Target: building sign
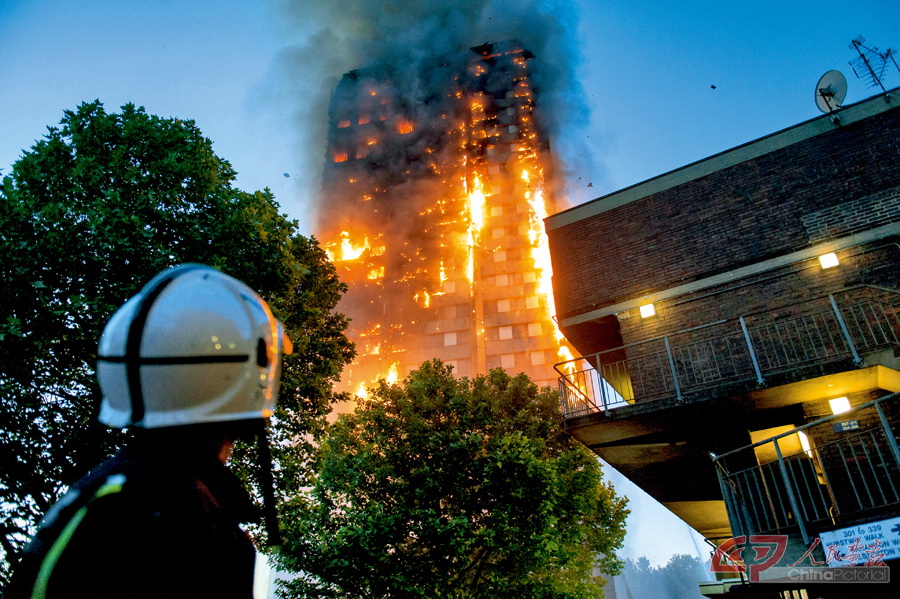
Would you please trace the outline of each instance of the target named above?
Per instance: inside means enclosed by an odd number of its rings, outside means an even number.
[[[833,428],[834,432],[843,432],[860,430],[860,424],[858,420],[848,420],[850,421],[845,421],[833,423]]]
[[[829,567],[865,565],[866,566],[883,565],[885,560],[900,559],[900,516],[889,519],[867,523],[859,525],[819,534]]]

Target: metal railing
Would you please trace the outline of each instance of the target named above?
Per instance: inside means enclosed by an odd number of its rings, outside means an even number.
[[[830,295],[779,309],[715,322],[652,339],[622,346],[556,364],[562,413],[566,417],[574,417],[627,405],[670,398],[680,402],[688,395],[732,383],[745,382],[763,385],[767,376],[791,371],[809,365],[845,360],[861,363],[860,353],[900,343],[900,309],[895,298],[900,295],[895,291],[863,286],[834,295]],[[880,298],[860,297],[861,293],[873,290],[882,294]]]
[[[896,423],[892,425],[886,414],[886,408],[896,410],[900,401],[900,393],[894,393],[855,407],[850,412],[827,417],[759,442],[713,458],[734,536],[798,531],[808,545],[811,528],[823,528],[862,514],[900,503],[900,453],[898,449]],[[847,432],[837,423],[859,423],[867,420],[870,425]],[[806,442],[799,441],[801,433]],[[857,420],[846,420],[853,415]]]

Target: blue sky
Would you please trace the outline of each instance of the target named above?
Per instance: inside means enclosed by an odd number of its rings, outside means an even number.
[[[847,45],[860,34],[883,50],[900,46],[900,3],[893,0],[849,2],[796,0],[743,2],[724,1],[630,2],[617,0],[610,2],[584,2],[589,7],[580,24],[587,60],[584,70],[593,111],[590,146],[607,175],[601,191],[616,190],[819,115],[813,99],[815,84],[823,73],[834,68],[847,75],[849,90],[845,104],[858,101],[875,93],[854,76],[847,62],[856,55]],[[887,80],[889,87],[900,86],[900,75],[894,70]]]
[[[546,0],[564,10],[579,9],[573,60],[592,117],[568,131],[560,143],[574,147],[573,201],[578,202],[600,196],[818,115],[812,92],[818,77],[830,68],[844,71],[850,83],[847,104],[874,93],[854,77],[847,63],[854,55],[848,44],[860,33],[881,49],[900,46],[900,3],[895,0],[863,0],[856,2],[790,0],[649,2],[618,0],[567,2]],[[6,173],[16,158],[62,116],[62,111],[98,97],[112,111],[129,100],[158,115],[194,119],[220,155],[230,161],[239,173],[237,185],[246,191],[270,187],[286,212],[306,226],[310,184],[321,167],[321,151],[300,148],[301,113],[320,85],[314,80],[286,83],[285,52],[318,28],[317,20],[335,16],[319,9],[290,18],[280,8],[291,0],[110,1],[106,0],[0,0],[0,168]],[[325,63],[337,48],[324,45],[316,51]],[[900,74],[893,72],[887,80],[891,87],[900,85]]]
[[[303,132],[325,116],[312,114],[329,82],[317,81],[316,75],[333,70],[332,76],[359,65],[338,60],[341,48],[324,43],[313,48],[323,67],[298,71],[304,76],[290,77],[290,48],[303,45],[325,20],[334,23],[336,7],[352,11],[352,3],[307,2],[313,9],[286,14],[282,9],[292,0],[134,0],[0,0],[0,168],[3,172],[69,108],[99,98],[111,112],[128,101],[145,107],[149,113],[193,119],[238,172],[237,186],[248,191],[270,187],[283,208],[308,234],[311,184],[320,168],[324,147],[304,148]],[[855,78],[847,63],[855,55],[848,45],[859,34],[882,49],[900,46],[900,3],[896,0],[820,1],[772,1],[690,0],[675,2],[545,0],[566,15],[573,43],[559,50],[569,53],[591,115],[568,129],[557,145],[572,148],[574,201],[592,199],[819,115],[814,103],[814,83],[829,69],[843,70],[850,84],[846,104],[874,94]],[[635,499],[629,530],[645,529],[643,546],[630,555],[648,553],[654,563],[664,564],[673,546],[653,537],[665,515]],[[894,70],[887,80],[890,88],[900,85],[900,75]],[[506,1],[505,11],[514,11],[518,3]]]

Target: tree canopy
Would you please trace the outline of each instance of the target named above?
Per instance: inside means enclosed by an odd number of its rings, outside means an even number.
[[[107,113],[98,100],[65,112],[62,120],[16,162],[0,188],[0,380],[0,512],[2,521],[0,583],[38,518],[59,496],[62,490],[113,450],[120,437],[95,422],[100,396],[94,375],[97,341],[110,314],[155,274],[177,263],[197,262],[211,265],[242,280],[260,292],[284,324],[297,350],[284,363],[275,441],[291,438],[290,451],[276,454],[282,479],[301,480],[308,468],[309,440],[323,429],[341,367],[353,357],[353,348],[343,333],[347,321],[333,310],[345,289],[317,241],[298,234],[298,225],[283,215],[269,190],[247,193],[232,186],[236,174],[228,162],[218,157],[193,121],[153,116],[129,103],[118,113]]]
[[[624,594],[631,597],[653,597],[657,599],[702,599],[699,583],[711,579],[708,562],[704,563],[700,558],[686,554],[676,554],[671,556],[667,564],[663,566],[653,567],[647,558],[642,556],[635,560],[625,559],[621,578]]]
[[[305,573],[282,587],[285,597],[381,598],[417,597],[490,598],[602,598],[602,578],[596,574],[615,574],[621,566],[614,553],[624,540],[625,502],[603,481],[597,458],[564,431],[559,414],[557,392],[538,388],[523,374],[513,378],[499,369],[471,380],[453,378],[450,367],[436,361],[426,363],[397,385],[379,384],[352,414],[342,415],[330,429],[321,448],[317,478],[310,492],[283,507],[286,543],[277,559],[282,568]]]

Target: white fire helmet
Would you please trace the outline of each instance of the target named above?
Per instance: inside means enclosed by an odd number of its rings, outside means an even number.
[[[98,420],[114,428],[133,426],[149,429],[193,424],[268,418],[273,412],[279,385],[282,352],[291,353],[290,342],[264,300],[245,284],[210,267],[197,264],[185,264],[164,271],[147,283],[139,293],[127,301],[109,320],[99,342],[97,373],[103,396]]]

